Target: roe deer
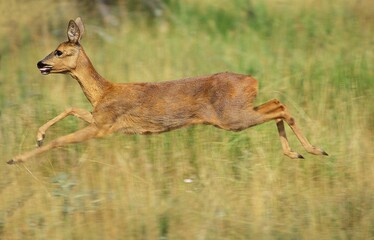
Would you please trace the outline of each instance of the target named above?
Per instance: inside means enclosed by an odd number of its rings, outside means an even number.
[[[239,131],[271,120],[275,120],[284,154],[292,158],[304,158],[299,154],[291,150],[286,135],[284,127],[284,121],[289,125],[307,152],[318,155],[328,155],[324,151],[311,145],[301,132],[285,106],[275,99],[256,107],[252,105],[258,91],[257,80],[250,76],[234,73],[225,72],[211,75],[156,83],[113,83],[107,80],[97,73],[82,47],[80,41],[84,31],[84,25],[79,17],[75,20],[70,20],[67,31],[68,41],[62,43],[51,53],[36,64],[42,74],[46,75],[50,73],[68,73],[78,81],[84,93],[93,107],[92,113],[82,109],[74,108],[69,108],[39,128],[37,135],[38,148],[15,157],[6,163],[12,164],[21,162],[48,150],[68,144],[82,142],[92,138],[99,137],[116,132],[121,132],[129,134],[143,134],[160,133],[195,124],[208,124],[225,130]],[[70,134],[58,138],[45,145],[42,145],[47,129],[70,114],[90,123],[87,127]]]

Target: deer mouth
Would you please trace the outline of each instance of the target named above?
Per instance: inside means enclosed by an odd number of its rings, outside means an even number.
[[[42,73],[40,74],[46,75],[50,73],[52,69],[52,66],[47,64],[44,64],[44,63],[40,61],[40,62],[37,63],[37,66],[39,70]]]
[[[53,67],[42,67],[44,68],[39,68],[39,69],[41,73],[41,74],[45,75],[49,74],[52,68]]]

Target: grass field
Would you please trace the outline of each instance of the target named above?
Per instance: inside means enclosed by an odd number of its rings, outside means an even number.
[[[334,1],[312,0],[251,0],[208,0],[166,1],[164,15],[158,18],[145,17],[139,12],[118,13],[120,25],[116,26],[104,24],[95,12],[68,1],[17,1],[0,2],[0,154],[3,164],[0,170],[0,239],[257,239],[374,239],[374,48],[374,3],[369,0],[340,0]],[[65,75],[41,76],[35,64],[66,39],[67,21],[81,15],[86,27],[86,33],[82,40],[82,45],[98,71],[107,78],[116,82],[161,81],[228,71],[251,74],[260,81],[260,89],[256,105],[276,97],[288,106],[309,140],[329,153],[330,157],[318,157],[307,154],[287,127],[291,147],[305,156],[306,160],[292,160],[283,156],[275,124],[269,123],[237,133],[226,132],[210,126],[194,126],[159,135],[145,136],[115,134],[105,138],[53,150],[22,164],[11,166],[5,164],[11,157],[34,148],[37,128],[69,106],[91,109],[76,81]],[[67,118],[49,130],[46,141],[83,127],[84,123],[74,118]]]

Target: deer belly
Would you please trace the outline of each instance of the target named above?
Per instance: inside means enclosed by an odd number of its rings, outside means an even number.
[[[153,134],[165,132],[193,124],[203,123],[200,120],[192,116],[188,117],[184,116],[160,115],[162,116],[148,116],[150,117],[144,116],[140,117],[136,116],[129,116],[123,117],[119,119],[113,124],[111,128],[111,132],[120,132],[128,134]]]

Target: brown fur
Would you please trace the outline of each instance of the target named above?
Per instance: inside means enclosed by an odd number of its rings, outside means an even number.
[[[39,128],[37,139],[39,148],[17,156],[7,163],[11,164],[24,161],[31,157],[53,148],[68,144],[75,143],[117,132],[121,132],[129,134],[145,134],[160,133],[195,124],[206,124],[232,131],[238,131],[272,120],[276,121],[284,154],[292,158],[303,158],[300,154],[292,151],[288,143],[283,122],[286,121],[302,144],[309,153],[320,155],[327,155],[324,151],[311,145],[302,134],[285,106],[275,99],[256,107],[252,105],[258,90],[257,80],[250,76],[241,74],[227,72],[192,78],[154,83],[111,83],[97,73],[79,42],[84,31],[82,20],[78,17],[75,21],[71,20],[68,26],[68,41],[60,44],[57,49],[36,64],[43,74],[56,73],[68,73],[78,81],[84,93],[93,106],[92,113],[82,109],[68,108],[62,113]],[[47,129],[69,115],[74,115],[89,123],[89,126],[74,133],[63,136],[52,141],[48,145],[41,146]]]

